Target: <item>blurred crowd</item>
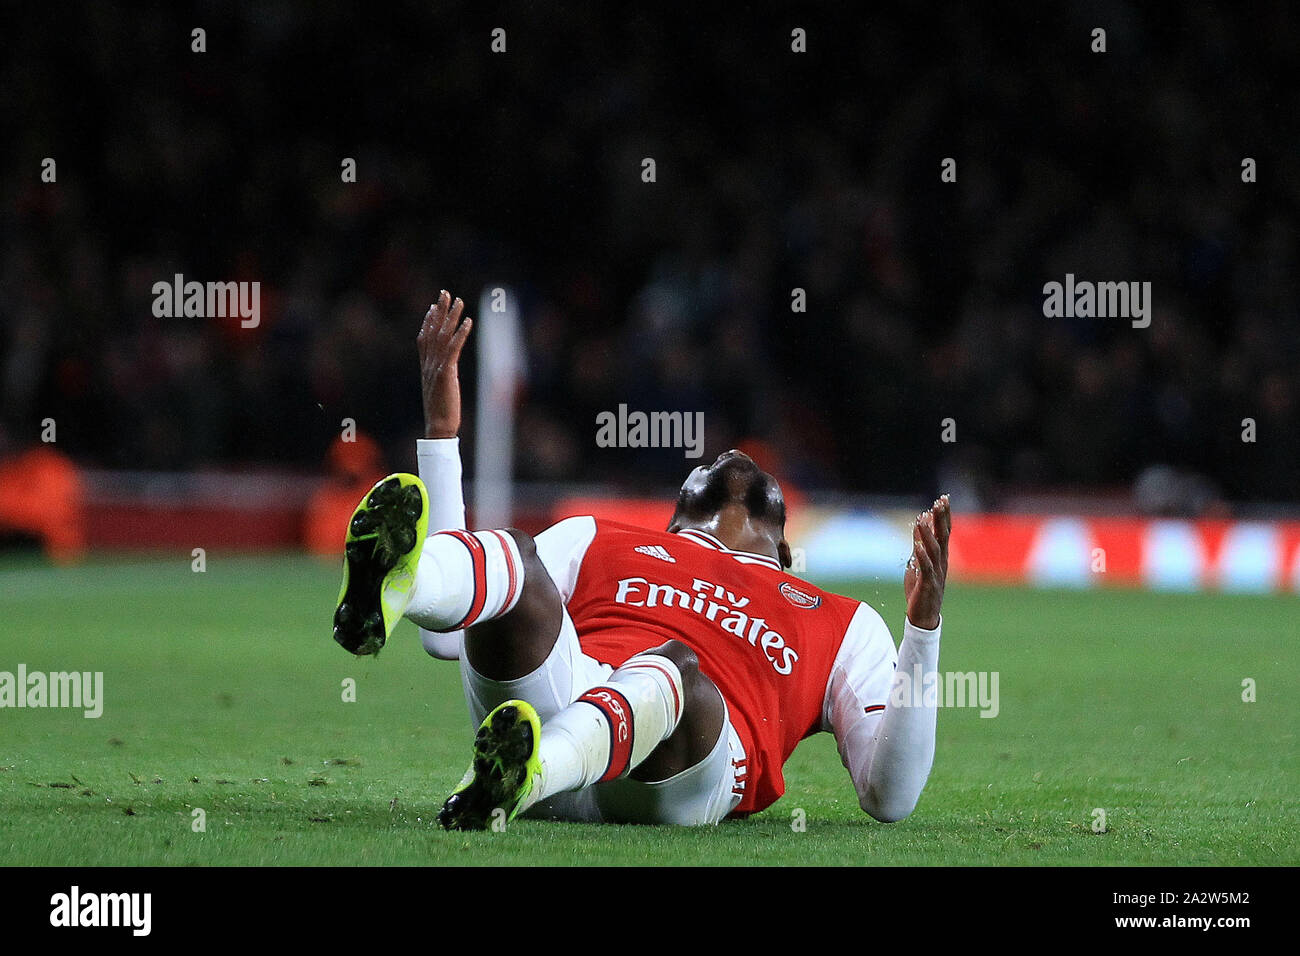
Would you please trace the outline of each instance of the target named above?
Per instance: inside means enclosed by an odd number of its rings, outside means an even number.
[[[1129,3],[933,5],[924,15],[873,6],[849,15],[632,13],[617,6],[492,12],[472,3],[368,5],[268,1],[233,10],[214,4],[86,4],[80,13],[35,9],[11,17],[0,74],[0,123],[7,139],[0,182],[0,443],[12,449],[37,441],[43,419],[57,421],[59,448],[83,465],[128,469],[283,467],[318,471],[345,418],[373,437],[389,465],[411,467],[421,416],[414,338],[423,312],[445,286],[476,307],[482,289],[505,284],[519,295],[529,361],[515,458],[521,479],[607,481],[635,491],[675,484],[694,463],[675,451],[598,448],[595,415],[613,409],[705,411],[706,459],[738,443],[763,448],[769,467],[805,489],[928,494],[955,487],[989,507],[1024,489],[1144,490],[1151,510],[1205,512],[1246,501],[1294,501],[1298,495],[1300,103],[1289,73],[1300,13],[1284,3],[1142,7]],[[1151,327],[1116,319],[1045,319],[1042,286],[1065,278],[1152,282]],[[153,282],[186,279],[261,282],[261,323],[153,317]],[[43,158],[57,160],[57,182],[40,182]],[[506,53],[490,52],[492,28],[505,28]],[[794,28],[806,29],[807,54],[790,51]],[[343,158],[356,159],[357,183],[340,180]],[[940,181],[943,158],[956,159],[956,183]],[[1093,28],[1106,29],[1106,53],[1091,52]],[[1243,158],[1255,160],[1257,182],[1242,182]],[[204,28],[205,53],[192,52],[193,28]],[[655,182],[643,182],[644,158],[655,159]]]

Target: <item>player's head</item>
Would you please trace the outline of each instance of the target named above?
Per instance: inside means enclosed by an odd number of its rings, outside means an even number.
[[[748,455],[733,449],[722,454],[710,465],[697,467],[688,475],[679,492],[674,514],[668,529],[672,533],[687,527],[710,531],[733,549],[769,554],[778,558],[786,568],[791,564],[790,548],[784,537],[786,514],[785,501],[779,485],[771,475],[761,470]]]

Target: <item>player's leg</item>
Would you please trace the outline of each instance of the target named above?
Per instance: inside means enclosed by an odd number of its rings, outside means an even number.
[[[467,628],[464,644],[465,659],[478,674],[492,681],[512,681],[536,671],[547,659],[561,632],[563,606],[560,595],[537,553],[532,537],[515,529],[472,532],[451,530],[436,533],[426,540],[416,573],[414,591],[404,615],[425,629],[440,632]]]
[[[527,699],[547,718],[573,701],[575,688],[584,689],[608,675],[611,668],[584,656],[555,586],[530,536],[517,530],[441,531],[425,537],[428,509],[424,488],[416,476],[398,475],[380,482],[362,501],[349,526],[344,582],[335,616],[334,639],[354,654],[376,654],[403,614],[427,630],[446,633],[468,628],[460,663],[470,710],[476,724],[494,707],[511,696]]]
[[[526,703],[498,708],[485,719],[476,740],[475,764],[456,794],[463,795],[474,774],[492,778],[490,795],[475,794],[476,812],[452,825],[487,825],[480,803],[505,800],[512,803],[511,816],[552,795],[583,789],[593,783],[627,777],[635,770],[637,780],[663,780],[700,762],[718,739],[726,711],[716,687],[699,673],[695,655],[677,641],[632,658],[600,683],[605,668],[583,655],[559,594],[529,535],[513,531],[443,531],[424,540],[405,615],[432,632],[467,628],[462,665],[473,709],[476,683],[489,685],[489,693],[515,689]],[[536,707],[543,709],[550,735],[541,730]],[[590,688],[573,702],[575,687]]]
[[[517,530],[443,531],[424,537],[428,511],[427,495],[418,477],[397,474],[377,484],[362,501],[350,522],[346,544],[345,575],[334,623],[335,640],[355,655],[376,654],[403,615],[430,631],[443,632],[471,628],[465,639],[466,659],[493,679],[510,679],[532,672],[545,660],[559,633],[563,608],[559,594],[539,558],[531,537]]]
[[[629,777],[639,781],[666,780],[706,760],[715,749],[725,722],[725,705],[716,687],[700,672],[695,654],[684,644],[674,641],[633,657],[554,716],[542,723],[526,701],[509,701],[487,716],[476,739],[474,765],[445,805],[439,819],[448,829],[478,829],[488,826],[495,810],[501,809],[508,820],[550,797]]]
[[[742,800],[747,779],[747,760],[743,745],[724,706],[723,723],[712,747],[703,759],[684,770],[663,778],[641,780],[632,776],[599,785],[567,797],[583,797],[590,793],[592,806],[586,818],[613,823],[646,823],[694,826],[719,824]]]
[[[641,761],[631,771],[630,778],[642,781],[662,781],[696,765],[707,757],[722,730],[726,709],[722,695],[714,683],[700,671],[698,659],[691,647],[679,641],[671,641],[644,653],[663,657],[675,663],[680,675],[684,704],[681,717],[675,729]],[[635,666],[652,666],[653,661],[647,660]]]

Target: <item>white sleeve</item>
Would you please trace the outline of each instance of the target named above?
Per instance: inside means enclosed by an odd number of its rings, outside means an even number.
[[[597,529],[594,517],[582,516],[564,519],[542,532],[534,539],[539,558],[547,570],[559,591],[563,603],[567,604],[573,593],[586,551],[594,539]]]
[[[450,529],[466,529],[466,520],[462,486],[462,465],[459,452],[459,439],[455,437],[447,439],[417,439],[417,460],[419,476],[428,491],[429,503],[429,533]],[[437,633],[420,628],[421,640],[427,653],[436,658],[444,660],[459,660],[463,639],[463,631]]]
[[[447,439],[417,439],[417,459],[419,476],[429,492],[429,532],[433,533],[441,530],[466,528],[466,515],[462,487],[462,466],[459,451],[459,439],[455,437]]]
[[[905,621],[902,643],[896,654],[887,626],[875,611],[862,604],[851,622],[832,669],[824,704],[823,727],[834,733],[842,760],[851,775],[862,809],[883,823],[904,819],[916,806],[933,762],[937,708],[934,696],[921,693],[928,674],[937,674],[939,642],[942,622],[933,630],[922,630]]]

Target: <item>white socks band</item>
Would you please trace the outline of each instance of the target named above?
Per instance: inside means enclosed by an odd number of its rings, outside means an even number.
[[[517,544],[507,532],[495,530],[474,532],[447,530],[432,535],[425,541],[416,573],[414,592],[405,616],[429,631],[455,631],[502,615],[513,609],[523,588],[524,570]]]

